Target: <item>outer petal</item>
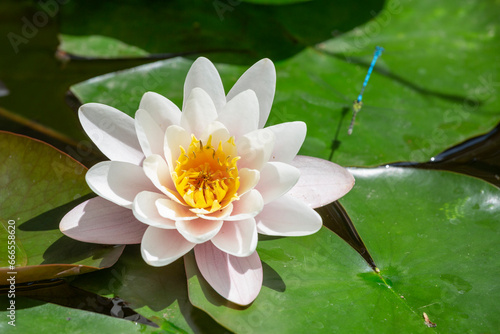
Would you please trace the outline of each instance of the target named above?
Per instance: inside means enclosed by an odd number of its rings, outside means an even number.
[[[163,149],[164,133],[157,122],[153,119],[147,111],[143,109],[139,109],[136,113],[135,118],[135,126],[138,139],[145,156],[149,156],[152,154],[163,154]]]
[[[208,220],[200,218],[195,220],[191,220],[177,221],[176,224],[177,230],[182,234],[184,238],[190,242],[198,244],[205,242],[209,240],[215,236],[220,230],[223,224],[223,221]]]
[[[301,201],[291,196],[286,195],[266,205],[261,213],[255,217],[259,233],[268,235],[279,236],[301,236],[313,234],[321,228],[322,224],[322,219],[318,213]]]
[[[273,62],[267,58],[261,60],[248,69],[239,79],[227,95],[227,102],[243,91],[250,89],[254,91],[258,97],[260,113],[258,128],[263,128],[266,122],[270,112],[274,97],[276,84],[276,73]]]
[[[161,229],[149,226],[144,234],[141,244],[141,251],[144,261],[152,266],[164,266],[173,262],[191,250],[195,244],[188,241],[175,229]]]
[[[157,200],[166,198],[163,194],[155,193],[156,192],[143,191],[136,196],[134,200],[133,207],[133,213],[136,218],[140,221],[144,223],[155,227],[167,229],[175,229],[175,221],[162,217],[159,213],[155,203]]]
[[[307,128],[304,122],[297,121],[293,122],[283,123],[268,127],[265,129],[272,131],[275,135],[276,139],[274,148],[270,160],[273,161],[277,161],[289,163],[293,160],[299,151],[305,139]]]
[[[131,210],[119,206],[100,197],[95,197],[80,204],[74,208],[63,217],[60,223],[60,230],[66,235],[79,241],[104,244],[136,244],[140,243],[147,226],[136,219],[133,215]]]
[[[238,168],[247,168],[260,170],[266,162],[268,162],[274,147],[275,137],[272,131],[265,129],[260,129],[244,135],[236,141],[236,146],[238,149],[238,155],[242,158],[238,163]]]
[[[185,102],[180,122],[181,126],[189,132],[193,134],[198,138],[200,138],[207,124],[213,121],[217,118],[217,110],[210,96],[201,88],[194,88]]]
[[[237,95],[225,105],[219,113],[217,120],[225,125],[231,135],[237,138],[247,133],[254,131],[258,129],[259,115],[259,102],[255,93],[251,90],[246,90]]]
[[[271,163],[266,163],[260,173],[260,180],[255,188],[260,192],[264,200],[264,205],[274,200],[288,192],[297,182],[300,176],[300,172],[296,167],[280,162],[269,162]]]
[[[232,202],[233,206],[233,210],[230,216],[225,218],[226,221],[233,221],[249,219],[254,217],[262,211],[264,204],[262,197],[257,190],[252,189],[247,193],[245,195],[241,196],[240,200]]]
[[[225,222],[220,231],[216,236],[211,239],[212,243],[218,248],[224,252],[228,253],[228,254],[240,257],[246,257],[251,255],[255,250],[257,245],[258,237],[255,219],[253,218],[244,220],[231,222]]]
[[[263,278],[262,265],[257,252],[247,257],[238,257],[227,254],[217,248],[210,241],[196,246],[194,250],[197,264],[200,271],[203,276],[216,292],[226,299],[234,303],[241,305],[249,305],[258,295],[262,286]]]
[[[79,119],[86,133],[97,146],[110,160],[128,162],[139,166],[144,158],[144,154],[137,138],[134,123],[134,119],[119,110],[103,104],[93,103],[89,103],[81,106],[79,110]]]
[[[85,177],[90,188],[98,195],[114,203],[128,208],[132,208],[132,203],[136,195],[142,191],[155,191],[156,189],[149,179],[145,176],[143,168],[126,162],[110,161],[105,161],[97,164],[90,168]]]
[[[143,96],[140,103],[139,109],[143,109],[147,111],[153,120],[159,125],[163,132],[171,125],[176,125],[180,124],[181,112],[177,106],[172,102],[168,99],[161,95],[153,92],[146,92]]]
[[[313,208],[321,207],[334,201],[342,197],[351,190],[355,182],[354,178],[348,170],[338,165],[326,160],[304,156],[298,156],[290,163],[299,169],[301,173],[298,183],[290,190],[288,194],[303,201]]]
[[[200,56],[192,65],[187,75],[184,86],[184,102],[182,110],[186,111],[186,102],[193,89],[198,87],[207,92],[214,104],[217,110],[221,110],[226,102],[225,93],[221,79],[217,70],[210,60]]]

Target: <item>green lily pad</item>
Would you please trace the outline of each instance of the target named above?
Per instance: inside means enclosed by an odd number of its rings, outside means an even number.
[[[121,254],[124,246],[107,246],[82,243],[64,236],[59,229],[59,222],[67,212],[88,196],[90,192],[84,178],[86,168],[65,154],[44,143],[25,137],[0,131],[0,185],[2,190],[0,194],[0,243],[5,246],[0,249],[0,280],[5,281],[10,272],[16,272],[16,283],[62,277],[83,273],[111,266]],[[14,255],[16,259],[8,259]]]
[[[112,268],[89,274],[80,276],[70,283],[74,286],[104,296],[113,297],[118,296],[125,301],[127,305],[143,316],[156,323],[162,328],[166,327],[177,328],[180,333],[188,332],[215,333],[224,333],[225,329],[218,324],[206,314],[190,304],[188,297],[186,276],[182,259],[163,267],[153,267],[146,264],[142,258],[139,246],[128,246],[119,260]]]
[[[84,36],[74,36],[61,34],[59,38],[61,42],[59,49],[64,50],[70,50],[72,55],[94,58],[104,58],[131,57],[143,57],[148,55],[149,53],[137,47],[129,45],[113,38],[98,35]]]
[[[500,294],[500,264],[497,255],[500,250],[498,220],[500,216],[499,189],[483,181],[454,173],[395,168],[351,169],[356,178],[356,187],[340,201],[349,213],[381,272],[376,274],[359,255],[339,238],[325,228],[316,234],[308,237],[265,240],[259,242],[258,252],[264,264],[264,285],[256,301],[246,309],[240,309],[219,297],[204,281],[197,269],[193,258],[187,258],[190,299],[194,306],[201,308],[226,327],[239,333],[316,332],[357,333],[403,332],[408,333],[421,333],[430,331],[423,319],[424,311],[431,322],[437,325],[434,332],[453,333],[482,333],[495,332],[500,326],[498,315],[500,308],[494,297]]]
[[[370,22],[338,37],[321,44],[314,50],[308,50],[284,63],[277,73],[285,79],[278,79],[278,92],[274,110],[276,119],[270,118],[273,123],[283,120],[302,118],[309,124],[309,133],[302,153],[327,158],[333,153],[330,147],[334,146],[333,160],[344,165],[372,166],[398,161],[427,161],[440,152],[472,136],[487,132],[499,122],[499,83],[500,64],[498,57],[500,46],[498,34],[493,33],[499,28],[497,17],[498,9],[493,3],[467,3],[457,7],[453,1],[428,2],[388,1],[383,11]],[[351,119],[353,102],[358,95],[377,44],[386,50],[379,58],[363,96],[364,105],[356,120],[353,133],[350,137],[347,131]]]
[[[14,299],[15,303],[15,327],[10,324],[11,319],[7,317],[10,311],[5,311],[10,305],[8,299],[3,297],[0,301],[2,322],[0,322],[0,332],[7,333],[14,330],[23,333],[32,334],[55,332],[74,333],[82,334],[87,333],[151,333],[155,328],[144,325],[139,325],[127,320],[118,319],[100,314],[60,306],[52,304],[35,301],[25,297],[17,297]]]
[[[275,59],[284,59],[298,52],[308,45],[313,45],[330,38],[332,30],[346,32],[371,19],[372,14],[381,11],[383,0],[339,2],[324,0],[301,2],[287,0],[287,5],[282,0],[280,6],[270,6],[231,0],[204,1],[200,0],[187,2],[180,0],[168,1],[155,1],[146,6],[139,0],[128,0],[120,3],[119,10],[115,5],[94,0],[83,3],[73,2],[61,6],[61,34],[77,36],[99,35],[106,36],[154,54],[166,54],[187,52],[201,54],[211,54],[217,61],[243,64],[249,64],[263,57],[271,57]],[[89,44],[83,48],[77,45],[64,43],[59,49],[64,52],[73,53],[85,50],[84,55],[93,53],[106,54],[105,59],[116,56],[114,51],[108,52],[106,45],[93,45],[100,50],[93,51]]]

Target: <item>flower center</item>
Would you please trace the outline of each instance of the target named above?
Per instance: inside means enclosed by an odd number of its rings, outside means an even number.
[[[192,140],[187,151],[181,146],[181,153],[177,161],[177,164],[173,174],[173,179],[177,190],[187,204],[193,208],[202,209],[211,213],[225,206],[234,200],[238,199],[237,192],[240,184],[238,174],[238,169],[236,163],[240,157],[236,156],[236,147],[233,136],[226,143],[219,142],[217,149],[211,143],[212,139],[211,135],[205,145],[192,134]]]

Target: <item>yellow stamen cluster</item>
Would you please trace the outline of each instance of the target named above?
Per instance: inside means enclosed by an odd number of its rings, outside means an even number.
[[[173,178],[177,190],[180,195],[188,205],[205,213],[211,213],[224,207],[232,201],[238,199],[237,192],[240,184],[238,174],[238,169],[236,163],[239,158],[236,154],[236,148],[233,136],[226,142],[219,142],[217,149],[211,144],[212,139],[211,135],[205,145],[193,135],[191,143],[187,151],[181,146],[181,153],[179,157],[173,174]]]

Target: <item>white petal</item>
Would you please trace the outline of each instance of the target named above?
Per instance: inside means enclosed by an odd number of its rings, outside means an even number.
[[[144,153],[146,157],[152,154],[163,154],[164,150],[163,150],[164,133],[158,124],[150,115],[146,110],[140,109],[136,112],[135,119],[135,125],[137,137]]]
[[[168,99],[161,95],[154,92],[146,92],[143,96],[140,103],[139,109],[143,109],[147,111],[153,120],[159,125],[163,132],[171,125],[180,125],[181,112],[177,106],[172,102]]]
[[[132,208],[132,203],[136,195],[142,191],[155,191],[156,189],[152,182],[145,175],[142,167],[125,162],[111,161],[105,161],[97,164],[90,168],[85,177],[90,188],[98,195],[114,203],[128,208]]]
[[[227,103],[219,113],[217,120],[225,125],[231,135],[236,138],[250,132],[254,131],[258,129],[259,113],[259,102],[253,90],[246,90],[237,95]]]
[[[322,222],[320,215],[306,204],[299,200],[288,195],[284,196],[264,206],[263,210],[256,218],[258,232],[262,234],[277,236],[301,236],[313,234],[321,228]]]
[[[316,208],[330,203],[342,197],[351,190],[355,182],[354,178],[349,171],[342,167],[329,161],[321,159],[305,156],[298,156],[290,163],[300,170],[301,174],[300,178],[296,185],[288,192],[288,194],[306,203],[313,208]]]
[[[191,136],[186,130],[179,126],[173,125],[166,130],[164,146],[164,152],[167,163],[169,167],[170,171],[173,171],[176,165],[176,162],[179,157],[181,153],[180,146],[187,150],[191,142]]]
[[[242,195],[238,201],[233,201],[233,210],[230,216],[224,219],[227,221],[245,220],[254,217],[262,211],[264,204],[262,197],[257,190],[251,190],[243,196]]]
[[[136,196],[133,203],[133,213],[136,218],[140,221],[144,223],[155,227],[169,229],[175,229],[175,221],[173,220],[167,219],[160,215],[156,206],[155,203],[158,199],[166,198],[165,195],[153,192],[143,191]]]
[[[263,278],[262,265],[257,252],[247,257],[238,257],[230,255],[220,250],[209,241],[203,244],[197,245],[194,249],[197,265],[202,275],[215,291],[227,300],[240,305],[249,305],[258,295],[262,286]]]
[[[161,229],[149,226],[144,235],[141,244],[141,252],[145,262],[152,266],[164,266],[173,262],[184,255],[192,249],[195,244],[188,241],[175,229]]]
[[[60,223],[60,231],[73,239],[85,242],[105,244],[136,244],[140,243],[147,226],[136,219],[132,213],[132,210],[121,207],[100,197],[95,197],[80,204],[74,208],[63,217]]]
[[[220,230],[223,224],[223,221],[207,220],[200,218],[194,220],[189,220],[177,221],[176,224],[177,230],[190,242],[198,244],[205,242],[209,240],[215,236]]]
[[[159,214],[163,217],[173,220],[192,220],[198,218],[195,214],[190,211],[188,207],[166,198],[162,198],[157,200],[155,204],[158,210]]]
[[[264,200],[264,205],[287,193],[297,182],[300,176],[300,171],[291,165],[279,162],[271,162],[265,164],[263,168],[260,172],[260,180],[255,188],[260,192]]]
[[[273,161],[278,161],[286,163],[290,163],[300,150],[305,138],[307,130],[306,124],[303,122],[297,121],[293,122],[283,123],[268,127],[265,129],[271,130],[275,135],[276,141],[270,160]]]
[[[211,240],[214,245],[222,251],[235,256],[244,257],[251,255],[256,249],[258,238],[255,219],[253,217],[245,220],[230,222],[225,222],[218,234]]]
[[[260,129],[244,135],[235,142],[238,149],[238,155],[242,158],[238,162],[238,168],[247,168],[260,170],[266,162],[268,162],[274,147],[275,137],[272,131],[265,129]]]
[[[188,99],[194,88],[200,88],[207,92],[218,111],[222,108],[226,102],[225,94],[222,82],[218,72],[214,65],[207,58],[199,57],[192,65],[186,77],[184,88],[184,102],[182,110],[186,111],[186,102]]]
[[[179,203],[183,203],[183,202],[179,195],[178,195],[168,167],[165,161],[161,156],[157,155],[151,155],[146,158],[143,163],[144,174],[148,177],[155,186],[158,189],[166,195],[175,200]]]
[[[181,117],[180,125],[190,133],[194,134],[198,138],[200,138],[206,126],[217,118],[217,110],[210,96],[201,88],[194,88],[185,103]]]
[[[254,91],[258,97],[260,113],[258,128],[264,127],[270,112],[274,98],[276,83],[276,73],[274,65],[271,60],[266,58],[261,60],[248,69],[239,79],[227,95],[227,101],[229,101],[237,95],[245,90],[250,89]]]
[[[144,154],[139,143],[136,133],[134,123],[134,119],[122,112],[107,105],[95,103],[89,103],[81,106],[79,110],[79,118],[83,128],[87,134],[104,155],[106,155],[110,160],[128,162],[139,166],[144,158]]]
[[[259,171],[254,169],[243,168],[238,170],[238,174],[240,179],[240,185],[237,193],[240,197],[241,196],[245,194],[249,191],[253,189],[258,183],[260,179],[260,173]]]

